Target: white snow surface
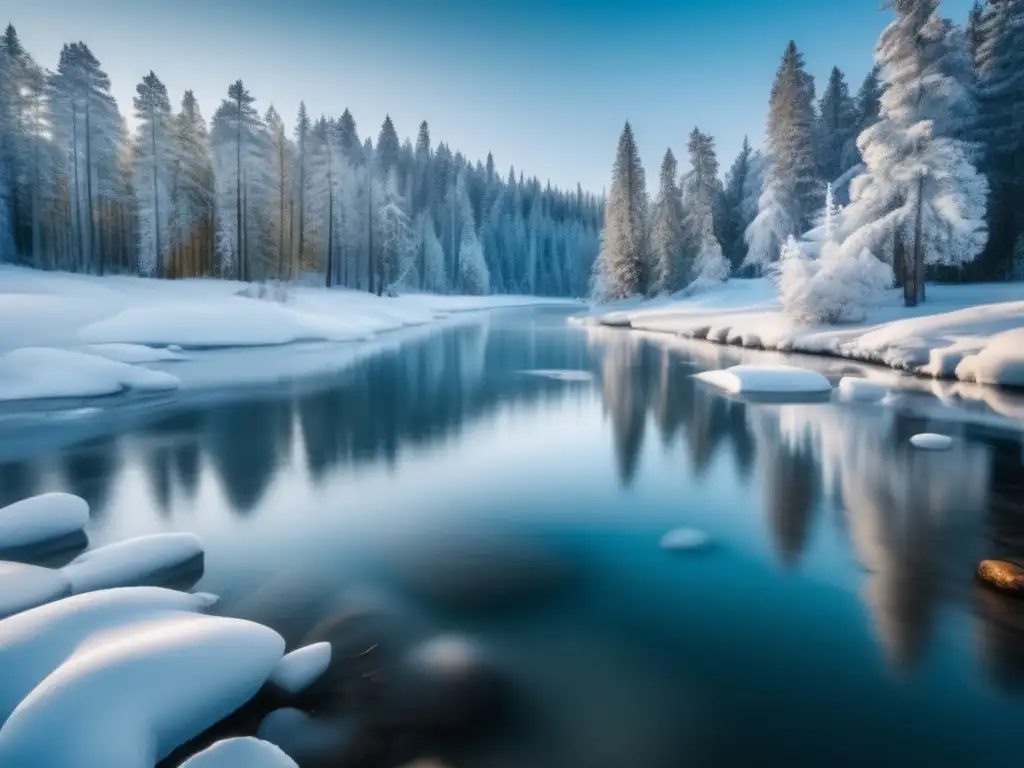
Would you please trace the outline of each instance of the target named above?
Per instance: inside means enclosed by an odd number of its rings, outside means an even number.
[[[888,291],[880,304],[869,311],[863,322],[832,325],[803,325],[783,314],[776,289],[768,279],[732,279],[723,285],[692,296],[662,297],[643,302],[633,300],[620,304],[599,305],[575,321],[582,324],[620,326],[757,349],[820,354],[888,366],[927,376],[1009,386],[1024,386],[1024,283],[928,285],[926,302],[915,308],[904,308],[900,290]]]
[[[953,441],[951,437],[944,435],[932,433],[920,433],[911,437],[910,442],[914,447],[925,450],[947,450],[952,447]]]
[[[703,372],[696,375],[695,378],[732,394],[811,394],[829,392],[832,388],[830,382],[820,373],[799,367],[784,365],[761,365],[750,364],[733,366],[727,369]]]
[[[148,768],[243,705],[257,693],[284,652],[284,639],[272,629],[248,621],[178,612],[112,628],[92,636],[24,698],[0,730],[0,765],[44,768]]]
[[[266,741],[251,737],[239,737],[219,741],[203,751],[196,754],[181,764],[180,768],[298,768],[297,764],[278,747]]]
[[[703,549],[709,546],[711,542],[710,536],[702,531],[685,527],[675,529],[665,534],[660,541],[661,549],[676,551],[690,551]]]
[[[10,401],[72,397],[94,397],[114,394],[127,390],[150,392],[174,390],[180,385],[178,379],[168,373],[150,370],[92,354],[61,349],[40,347],[24,347],[12,351],[0,358],[0,401]]]
[[[89,519],[89,506],[85,500],[77,496],[60,492],[40,494],[0,508],[0,550],[35,545],[81,531]]]
[[[293,695],[300,693],[319,679],[330,665],[332,654],[330,642],[319,642],[294,650],[283,657],[270,675],[270,682],[286,693]]]
[[[138,587],[107,590],[65,598],[0,620],[0,723],[4,722],[23,698],[64,661],[88,638],[95,633],[132,624],[141,620],[173,612],[197,612],[210,607],[216,602],[216,597],[205,593],[191,594],[152,587]],[[20,765],[16,761],[9,764],[0,758],[0,765]]]
[[[70,580],[61,571],[32,565],[8,562],[0,562],[0,619],[70,595],[71,591]]]
[[[870,402],[881,401],[891,391],[887,386],[865,378],[846,376],[841,379],[837,388],[843,400],[860,401]]]
[[[168,571],[183,564],[204,553],[202,542],[195,534],[184,532],[175,532],[146,535],[111,544],[85,552],[62,569],[70,580],[75,594],[123,586],[134,586],[154,575]]]
[[[569,382],[588,382],[593,380],[594,376],[590,371],[566,369],[562,370],[552,369],[534,369],[521,371],[523,374],[560,381]]]
[[[336,345],[373,338],[386,332],[426,325],[454,314],[500,308],[539,305],[580,306],[576,301],[518,296],[438,296],[423,294],[381,297],[355,290],[289,286],[285,302],[259,297],[258,287],[234,281],[209,279],[159,280],[125,276],[94,276],[40,271],[0,264],[0,401],[66,397],[82,398],[119,393],[124,390],[170,390],[187,380],[188,386],[221,386],[312,373],[348,364]],[[254,354],[263,347],[278,350],[273,357],[237,358],[242,349]],[[297,359],[284,361],[278,351],[284,346],[294,347]]]

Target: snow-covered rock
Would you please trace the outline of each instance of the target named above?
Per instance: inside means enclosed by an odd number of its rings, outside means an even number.
[[[910,442],[914,447],[925,450],[947,450],[952,447],[953,441],[951,437],[944,435],[932,433],[920,433],[911,437]]]
[[[696,379],[733,394],[818,394],[830,392],[833,386],[821,373],[797,367],[785,365],[738,365],[722,370],[708,371],[696,375]]]
[[[52,768],[148,768],[237,709],[256,694],[284,652],[284,640],[278,633],[261,625],[237,619],[180,613],[155,617],[95,634],[27,695],[0,730],[0,765]]]
[[[172,570],[189,562],[203,554],[203,546],[200,538],[191,532],[153,534],[130,539],[85,552],[62,569],[70,579],[74,594],[116,587],[137,585],[152,577]]]
[[[588,382],[593,380],[593,373],[582,370],[551,370],[537,369],[521,371],[523,374],[560,381],[571,382]]]
[[[0,723],[4,722],[22,699],[48,675],[61,664],[92,634],[169,612],[199,612],[215,604],[217,598],[208,594],[190,594],[160,588],[139,587],[108,590],[65,598],[0,620]],[[1,760],[0,765],[9,765]]]
[[[297,764],[278,747],[266,741],[250,737],[240,737],[219,741],[185,761],[179,768],[298,768]]]
[[[993,335],[977,354],[965,356],[956,368],[956,377],[962,380],[980,383],[1012,387],[1024,387],[1024,327]]]
[[[104,358],[128,364],[149,363],[181,360],[180,348],[173,350],[168,347],[162,348],[136,344],[120,343],[109,343],[89,345],[89,352]]]
[[[838,386],[838,390],[842,399],[850,401],[876,402],[882,400],[889,392],[889,388],[881,384],[862,378],[848,376],[841,379]]]
[[[20,547],[31,546],[79,532],[89,520],[89,506],[83,498],[65,493],[46,493],[16,502],[0,509],[0,550],[7,550]]]
[[[176,302],[131,307],[112,317],[89,325],[81,329],[78,336],[84,341],[103,344],[118,343],[154,346],[174,345],[197,348],[260,346],[273,346],[309,340],[349,341],[367,338],[367,332],[359,323],[347,322],[344,315],[319,315],[301,311],[275,302],[235,297],[225,297],[215,303]]]
[[[18,563],[0,562],[0,619],[44,604],[71,595],[71,584],[69,579],[59,570]]]
[[[179,385],[178,379],[168,374],[85,353],[51,348],[26,348],[13,350],[0,359],[0,401],[102,396],[115,394],[127,389],[146,392],[175,390]]]
[[[321,677],[328,668],[331,662],[332,650],[329,642],[319,642],[300,648],[285,655],[274,669],[270,677],[270,682],[286,693],[293,695],[297,694],[308,688]]]
[[[711,543],[711,538],[705,532],[689,528],[677,528],[665,534],[660,541],[661,549],[676,551],[693,551],[707,548]]]

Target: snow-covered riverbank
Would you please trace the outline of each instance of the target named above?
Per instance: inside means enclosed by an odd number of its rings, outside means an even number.
[[[119,276],[103,277],[45,272],[5,266],[0,267],[0,401],[17,402],[56,398],[84,398],[130,391],[155,392],[174,390],[182,386],[220,386],[320,371],[357,355],[362,343],[399,329],[425,326],[459,313],[523,306],[571,303],[564,300],[509,296],[484,297],[416,295],[387,298],[349,290],[290,286],[283,301],[259,297],[259,286],[220,280],[161,281]]]
[[[794,322],[783,313],[771,282],[762,280],[731,280],[718,288],[687,297],[666,297],[643,301],[631,300],[595,308],[592,313],[576,319],[580,323],[624,327],[750,348],[833,356],[882,365],[924,376],[1024,388],[1024,284],[1013,283],[953,286],[929,286],[927,303],[907,310],[894,290],[883,305],[873,310],[864,323],[832,326],[805,326]]]

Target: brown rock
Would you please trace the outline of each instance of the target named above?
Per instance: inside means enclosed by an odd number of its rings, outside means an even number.
[[[977,574],[980,579],[987,584],[1002,591],[1016,593],[1024,598],[1024,566],[1014,562],[999,560],[983,560],[978,567]]]

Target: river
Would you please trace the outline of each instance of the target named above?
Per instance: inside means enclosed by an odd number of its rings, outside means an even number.
[[[708,365],[707,355],[621,330],[590,331],[568,325],[564,309],[532,309],[480,315],[370,356],[338,374],[240,391],[217,401],[171,403],[79,433],[73,422],[6,430],[0,468],[0,505],[45,490],[68,490],[89,500],[91,546],[160,531],[193,531],[206,544],[205,570],[195,588],[222,596],[217,612],[270,624],[294,646],[353,600],[385,605],[422,635],[458,632],[483,647],[516,702],[499,724],[473,738],[446,741],[435,749],[454,768],[664,768],[750,764],[831,765],[1020,765],[1024,752],[1024,603],[993,594],[972,581],[979,559],[1024,553],[1024,474],[1020,433],[963,404],[943,402],[909,381],[903,400],[880,403],[745,403],[708,390],[691,376]],[[682,525],[706,532],[713,544],[704,551],[669,552],[658,547],[663,534]],[[910,448],[908,437],[926,429],[955,435],[954,450],[930,454]]]

